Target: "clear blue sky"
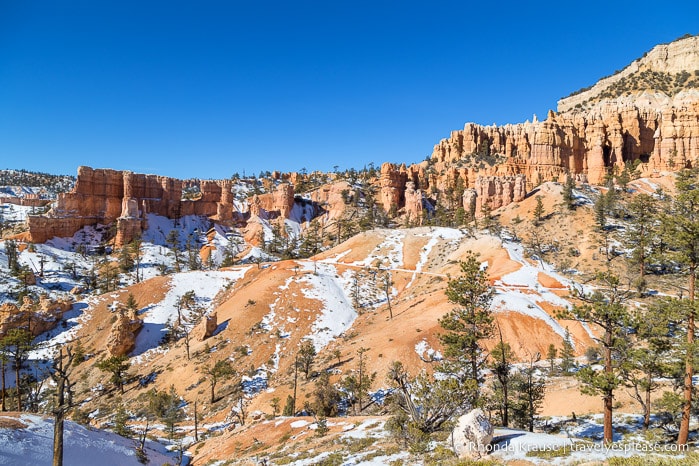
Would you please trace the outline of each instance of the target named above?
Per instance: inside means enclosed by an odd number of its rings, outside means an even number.
[[[224,178],[236,172],[285,171],[357,167],[387,161],[413,163],[424,159],[439,140],[469,121],[485,124],[518,123],[556,108],[557,99],[620,69],[658,43],[670,41],[686,33],[699,34],[699,2],[589,2],[349,1],[222,1],[0,0],[0,168],[18,168],[72,174],[80,164],[183,177]]]

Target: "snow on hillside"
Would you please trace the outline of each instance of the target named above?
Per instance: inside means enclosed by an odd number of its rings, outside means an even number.
[[[522,265],[518,270],[505,275],[495,282],[496,292],[493,301],[494,308],[506,311],[518,312],[544,321],[558,334],[564,339],[565,333],[564,328],[539,305],[544,302],[559,308],[568,308],[570,305],[568,301],[557,295],[539,283],[538,276],[540,272],[544,272],[564,285],[571,286],[572,282],[550,270],[546,270],[544,264],[533,265],[524,258],[523,248],[520,244],[504,241],[503,246],[508,252],[510,259]]]
[[[312,219],[314,214],[314,206],[310,203],[296,201],[293,206],[292,210],[290,211],[289,218],[285,220],[285,228],[292,238],[299,238],[301,234],[302,225]]]
[[[28,206],[22,206],[9,203],[0,203],[0,218],[4,219],[5,222],[10,222],[17,223],[25,221],[28,215],[35,211],[40,210],[40,208]]]
[[[40,195],[46,193],[46,189],[41,187],[19,186],[12,186],[4,185],[0,187],[0,195],[5,195],[3,196],[22,198],[28,195]]]
[[[177,300],[189,291],[194,291],[197,305],[205,309],[205,314],[211,311],[212,301],[219,292],[227,286],[234,283],[243,277],[250,267],[245,267],[237,269],[222,271],[198,271],[171,275],[170,288],[162,301],[139,311],[139,317],[143,319],[144,325],[136,340],[136,346],[133,352],[135,356],[143,355],[148,351],[158,347],[163,336],[163,332],[167,323],[172,322],[177,318]],[[136,358],[138,362],[142,358]]]
[[[390,268],[399,268],[403,266],[403,247],[406,234],[405,230],[390,230],[388,234],[384,237],[384,240],[371,251],[365,259],[351,263],[355,266],[373,266],[378,261],[384,266]]]
[[[432,249],[442,240],[449,240],[450,244],[459,242],[465,235],[459,230],[451,228],[437,227],[435,228],[430,228],[429,233],[418,235],[419,236],[425,236],[429,237],[427,244],[421,249],[418,262],[415,267],[415,271],[412,276],[410,282],[406,285],[406,289],[412,285],[416,278],[423,270],[428,261]]]
[[[334,339],[351,327],[357,316],[357,312],[352,305],[351,300],[345,290],[336,269],[333,265],[324,263],[316,263],[317,274],[305,274],[299,281],[308,284],[302,291],[306,298],[323,302],[323,309],[312,326],[312,334],[309,336],[318,352]],[[314,270],[314,263],[306,261],[302,261],[298,263],[303,266],[305,270]]]
[[[40,466],[52,464],[53,431],[53,421],[34,414],[23,414],[17,417],[0,416],[0,465],[23,466]],[[101,466],[137,466],[141,465],[136,456],[134,441],[109,432],[88,429],[71,421],[66,421],[64,435],[64,464],[72,466],[93,466],[97,463]],[[177,453],[169,452],[163,445],[150,441],[146,441],[146,451],[149,465],[176,464]],[[18,422],[25,426],[21,428]],[[189,463],[185,457],[185,464]]]

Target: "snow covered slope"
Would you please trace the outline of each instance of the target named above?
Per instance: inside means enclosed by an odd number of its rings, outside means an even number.
[[[53,421],[34,414],[22,414],[20,415],[0,415],[0,465],[17,466],[40,466],[52,464],[53,433]],[[134,441],[106,431],[88,429],[71,421],[66,421],[64,435],[64,464],[71,466],[136,466],[141,465],[136,456]],[[163,445],[147,440],[146,452],[149,465],[176,464],[177,453],[169,452]]]

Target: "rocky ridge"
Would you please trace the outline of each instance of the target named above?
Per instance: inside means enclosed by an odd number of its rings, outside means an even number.
[[[293,206],[294,198],[293,186],[282,183],[272,195],[262,195],[254,199],[248,212],[241,212],[235,207],[231,180],[182,180],[161,176],[106,169],[93,169],[82,165],[78,170],[78,177],[74,188],[70,192],[59,194],[54,207],[44,216],[29,216],[28,223],[31,241],[41,243],[53,237],[68,237],[87,225],[116,223],[116,245],[126,244],[146,228],[146,214],[151,213],[173,219],[188,215],[204,216],[220,224],[227,225],[244,221],[250,214],[261,215],[261,209],[278,216],[287,217]],[[193,198],[183,198],[183,189],[197,187],[198,195]]]

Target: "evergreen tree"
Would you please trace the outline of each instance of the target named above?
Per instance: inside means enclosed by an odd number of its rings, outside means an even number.
[[[186,245],[185,245],[187,253],[187,261],[189,270],[200,270],[202,266],[200,254],[200,250],[198,242],[196,238],[193,234],[189,234],[187,238]]]
[[[387,400],[391,417],[386,424],[387,429],[413,452],[417,453],[425,450],[430,439],[429,434],[444,429],[452,419],[465,412],[470,406],[468,400],[471,394],[471,390],[466,384],[462,384],[455,378],[435,378],[428,375],[423,371],[412,379],[401,362],[394,361],[391,365],[387,374],[387,381],[394,389]]]
[[[17,411],[22,411],[23,378],[21,376],[21,372],[25,365],[29,357],[29,353],[35,347],[32,343],[32,335],[26,328],[13,328],[8,331],[3,339],[3,344],[10,358],[12,359],[15,376],[16,400],[16,405]]]
[[[186,351],[187,359],[191,359],[190,350],[191,332],[204,315],[204,309],[197,304],[197,300],[194,290],[189,290],[176,300],[177,321],[172,324],[171,329],[171,336],[173,340],[183,339]]]
[[[138,284],[141,280],[141,275],[140,268],[143,257],[143,252],[142,248],[143,242],[140,236],[138,236],[129,243],[129,249],[133,259],[134,264],[135,280]]]
[[[330,383],[330,377],[328,372],[323,371],[317,379],[313,393],[314,400],[313,405],[314,412],[319,415],[325,417],[330,417],[337,416],[339,404],[342,398],[342,394],[334,385]]]
[[[122,395],[124,392],[124,388],[127,378],[127,372],[130,366],[130,363],[127,356],[122,355],[120,356],[113,356],[103,359],[96,364],[97,368],[103,371],[111,374],[110,380],[119,390]]]
[[[212,404],[217,401],[215,389],[218,382],[225,378],[230,377],[236,374],[236,372],[231,363],[228,359],[218,360],[213,366],[204,366],[204,373],[208,376],[210,384],[210,403]]]
[[[177,393],[173,385],[168,391],[159,391],[155,389],[151,389],[148,393],[148,408],[151,413],[164,424],[170,440],[174,438],[176,424],[184,419],[185,414],[182,408],[182,403],[181,399]]]
[[[500,333],[500,341],[495,345],[491,351],[490,356],[492,360],[491,369],[495,377],[493,384],[493,389],[496,406],[499,412],[501,422],[504,427],[508,427],[509,423],[509,419],[511,379],[512,364],[514,360],[514,355],[509,344],[503,341],[501,331]]]
[[[15,240],[9,240],[5,240],[4,248],[8,263],[8,267],[10,271],[14,276],[18,275],[20,270],[19,255],[17,247]]]
[[[639,267],[639,275],[641,279],[645,276],[647,262],[652,253],[653,246],[657,233],[656,223],[658,211],[657,202],[652,196],[642,193],[637,195],[628,203],[628,212],[631,217],[631,221],[623,237],[625,247],[631,251],[631,263]]]
[[[628,336],[624,333],[630,319],[628,310],[624,303],[629,294],[627,290],[623,290],[619,278],[607,272],[597,274],[597,280],[601,284],[603,291],[596,291],[591,294],[578,293],[578,297],[584,304],[574,306],[559,313],[559,318],[576,319],[583,322],[595,324],[602,328],[603,334],[602,339],[597,339],[603,354],[603,371],[598,371],[589,366],[582,368],[576,375],[583,384],[581,390],[584,394],[593,395],[601,395],[603,399],[604,415],[604,443],[611,443],[613,438],[612,415],[614,392],[621,383],[620,364],[622,360],[622,351],[626,344]]]
[[[534,428],[534,420],[543,403],[545,392],[545,380],[535,375],[536,369],[533,364],[538,360],[538,355],[523,369],[515,372],[511,377],[511,382],[514,395],[511,408],[512,418],[515,425],[520,428],[525,428],[532,432]]]
[[[555,370],[555,365],[558,351],[553,343],[551,343],[548,348],[547,353],[547,361],[549,362],[550,370],[550,374],[553,374]]]
[[[346,376],[342,381],[342,386],[349,395],[349,400],[354,409],[355,415],[360,413],[364,408],[362,404],[364,398],[371,386],[376,376],[376,372],[369,374],[367,371],[367,366],[365,353],[370,349],[361,347],[357,350],[358,360],[357,370],[353,373]]]
[[[675,184],[677,193],[670,205],[670,211],[662,215],[660,219],[663,226],[663,240],[668,246],[668,256],[676,264],[682,267],[684,272],[688,275],[688,299],[693,303],[695,299],[696,273],[699,266],[699,173],[696,169],[691,170],[685,169],[678,173]],[[682,446],[687,444],[693,394],[694,357],[696,309],[694,305],[683,307],[687,312],[684,320],[686,324],[686,343],[689,350],[686,352],[684,382],[682,418],[677,443]]]
[[[571,336],[568,328],[566,327],[561,349],[560,353],[561,359],[561,368],[562,372],[567,374],[575,365],[574,357],[575,353],[573,345]]]
[[[445,293],[449,301],[458,306],[438,320],[439,324],[446,332],[439,337],[444,349],[445,360],[440,370],[457,377],[460,382],[472,384],[473,390],[470,401],[473,406],[478,398],[479,388],[483,381],[481,370],[485,362],[485,350],[480,341],[493,335],[493,319],[490,307],[493,297],[494,291],[488,279],[487,267],[482,267],[475,254],[469,253],[464,261],[460,262],[461,273],[458,277],[449,279]]]
[[[632,317],[631,326],[635,331],[636,340],[626,351],[626,356],[622,368],[624,381],[634,390],[630,393],[640,405],[643,411],[644,419],[643,428],[649,429],[651,413],[651,394],[662,386],[657,379],[669,375],[671,366],[672,352],[675,346],[675,319],[685,313],[680,309],[686,301],[674,299],[663,299],[644,310],[638,310]]]
[[[174,229],[168,233],[165,241],[168,246],[173,257],[175,262],[175,267],[177,273],[181,272],[181,264],[182,260],[181,255],[181,243],[180,236],[178,230]]]
[[[573,191],[575,188],[575,181],[569,172],[566,176],[566,180],[563,186],[563,191],[562,195],[563,199],[563,203],[568,210],[573,210],[575,207],[575,200]]]
[[[290,395],[288,395],[285,404],[282,415],[287,417],[296,415],[295,414],[295,403],[294,398]]]
[[[130,248],[128,246],[124,246],[120,249],[119,256],[119,270],[123,273],[128,273],[133,269],[134,265],[134,261],[132,257]]]
[[[536,205],[533,213],[534,221],[534,225],[537,226],[542,222],[545,212],[543,204],[541,195],[537,195],[535,199],[536,199]]]
[[[314,344],[311,340],[305,339],[307,340],[303,340],[298,351],[298,357],[296,358],[296,362],[301,371],[304,373],[306,380],[308,380],[311,368],[315,360],[317,353]]]

